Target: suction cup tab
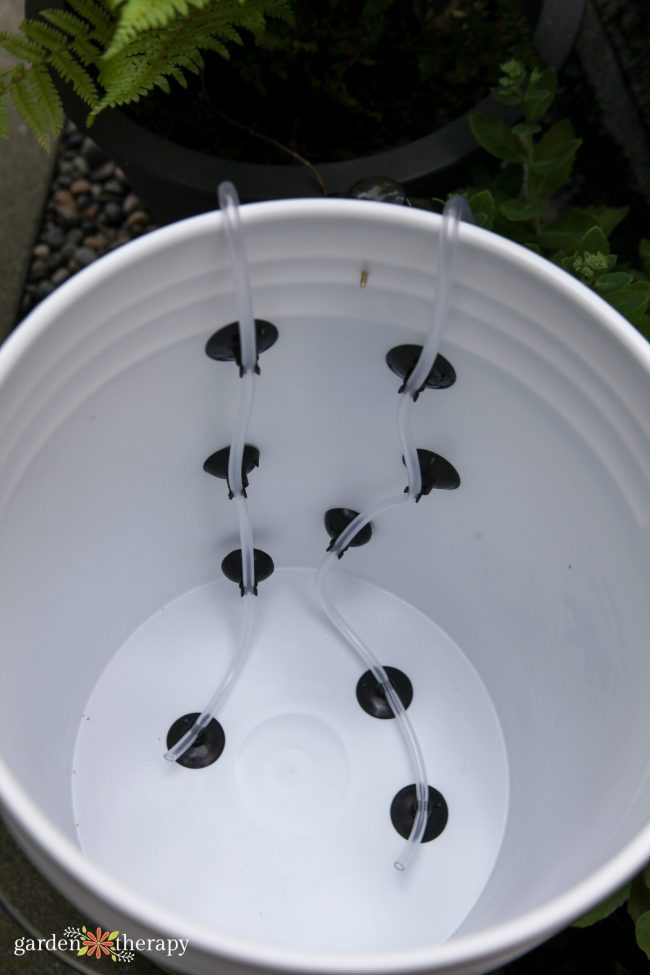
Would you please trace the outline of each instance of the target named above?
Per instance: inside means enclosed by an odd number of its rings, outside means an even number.
[[[372,672],[368,669],[357,682],[356,691],[357,701],[365,712],[373,717],[381,719],[390,719],[396,717],[388,700],[383,687],[378,681]],[[413,699],[413,686],[407,675],[397,668],[386,666],[384,668],[390,681],[405,709],[409,707]]]
[[[398,390],[401,394],[405,389],[406,383],[417,362],[423,347],[419,345],[406,344],[395,347],[389,351],[386,357],[386,362],[390,369],[404,381]],[[424,389],[447,389],[456,382],[456,373],[450,362],[443,356],[438,354],[430,371],[424,383],[413,396],[414,401]]]
[[[460,477],[454,466],[444,458],[432,451],[418,448],[417,452],[422,482],[422,488],[416,499],[417,502],[423,495],[428,495],[433,489],[450,490],[457,489],[460,485]],[[405,493],[410,489],[406,486]],[[404,456],[401,460],[404,464]]]
[[[417,812],[417,797],[416,786],[412,784],[401,789],[395,796],[391,804],[390,815],[393,826],[403,838],[408,839],[411,833]],[[430,842],[443,832],[448,822],[448,807],[443,795],[433,787],[429,785],[427,822],[421,842]]]
[[[228,478],[228,469],[230,453],[230,445],[210,455],[202,465],[205,472],[219,478],[227,480],[228,485],[228,496],[231,500],[234,496]],[[243,451],[242,474],[243,494],[246,498],[246,489],[249,483],[247,475],[259,466],[260,452],[256,447],[246,444]]]
[[[205,728],[198,736],[192,745],[175,761],[184,767],[194,769],[204,768],[215,762],[223,752],[225,745],[225,734],[223,728],[217,720],[212,718]],[[171,726],[167,734],[166,743],[168,749],[172,748],[192,727],[200,716],[199,711],[181,716]]]
[[[324,520],[325,528],[331,539],[326,551],[331,551],[334,547],[338,538],[353,520],[358,516],[359,512],[346,508],[331,508],[325,513]],[[362,527],[343,550],[336,554],[340,560],[348,547],[357,547],[367,544],[372,536],[372,528],[370,523]]]
[[[241,377],[244,372],[241,361],[239,322],[234,322],[223,327],[213,334],[206,344],[205,350],[208,357],[221,362],[235,361],[239,368]],[[277,340],[279,334],[277,328],[271,323],[265,320],[255,319],[256,343],[257,356],[269,349]],[[255,373],[260,374],[259,364],[255,364]]]
[[[221,566],[223,572],[226,577],[239,585],[242,597],[246,594],[243,583],[243,569],[241,548],[229,553],[222,561]],[[271,576],[274,570],[274,564],[271,556],[255,547],[253,564],[255,583],[252,593],[258,595],[257,585]]]

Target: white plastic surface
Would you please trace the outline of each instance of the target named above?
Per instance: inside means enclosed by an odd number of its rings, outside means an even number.
[[[227,739],[222,758],[204,770],[190,770],[161,761],[161,742],[175,717],[193,710],[226,669],[234,647],[242,601],[236,588],[224,580],[198,588],[161,609],[127,640],[102,675],[84,709],[74,763],[74,807],[80,843],[87,856],[109,869],[119,851],[120,872],[129,886],[173,911],[257,940],[312,950],[394,950],[447,938],[472,908],[492,869],[501,842],[507,810],[507,768],[503,741],[489,696],[459,649],[426,617],[389,593],[344,574],[331,578],[335,600],[358,631],[364,632],[381,660],[406,672],[414,684],[414,699],[407,713],[417,725],[433,785],[445,796],[451,814],[445,832],[426,845],[402,877],[392,867],[391,853],[403,843],[390,822],[390,805],[395,794],[412,779],[395,721],[371,718],[358,704],[355,689],[364,667],[334,629],[321,620],[311,570],[281,569],[259,590],[256,632],[249,663],[219,716]],[[117,749],[120,785],[106,802],[105,775]]]
[[[89,766],[81,757],[94,732],[90,703],[114,693],[115,726],[146,727],[159,776],[177,771],[199,791],[201,772],[173,768],[161,758],[161,741],[172,719],[203,702],[206,686],[184,663],[197,651],[225,667],[219,640],[207,647],[205,606],[185,620],[181,606],[214,587],[238,600],[238,589],[220,576],[220,561],[238,542],[230,501],[201,467],[207,455],[228,444],[235,416],[238,377],[205,357],[204,344],[218,327],[235,319],[227,251],[218,215],[208,215],[158,232],[96,263],[46,301],[0,352],[0,643],[4,652],[0,691],[0,794],[10,817],[43,871],[94,916],[130,933],[158,931],[191,937],[182,968],[191,973],[282,972],[484,972],[556,930],[619,885],[650,857],[650,658],[647,652],[650,501],[650,357],[646,343],[597,297],[537,257],[475,228],[461,227],[460,281],[443,350],[459,376],[451,390],[423,393],[413,423],[418,444],[444,455],[459,471],[462,486],[385,514],[369,546],[346,553],[341,594],[387,592],[357,622],[361,629],[381,620],[379,606],[447,635],[449,674],[425,667],[429,651],[413,647],[431,700],[472,739],[463,756],[469,770],[487,762],[487,733],[460,698],[471,682],[452,683],[451,661],[467,661],[503,732],[509,777],[506,828],[492,869],[506,787],[493,782],[495,814],[460,801],[463,781],[457,747],[437,729],[426,738],[433,770],[439,766],[437,750],[457,766],[442,789],[450,804],[449,829],[425,851],[416,871],[447,844],[456,859],[455,823],[467,822],[466,839],[481,850],[483,868],[428,873],[422,883],[433,903],[449,904],[449,914],[407,922],[402,942],[368,941],[368,926],[332,928],[330,941],[308,924],[301,945],[277,916],[278,940],[244,913],[251,887],[241,882],[241,918],[205,917],[173,900],[174,875],[187,867],[182,848],[151,860],[151,887],[142,890],[127,859],[110,848],[119,833],[153,832],[137,753],[122,749],[92,813],[73,779]],[[383,360],[393,345],[422,340],[434,284],[436,218],[409,209],[343,201],[311,201],[246,207],[243,216],[258,315],[278,325],[279,341],[260,358],[262,375],[249,439],[262,453],[248,491],[256,544],[270,554],[279,570],[259,591],[278,618],[272,654],[313,626],[313,643],[295,648],[297,666],[327,641],[327,680],[342,679],[350,659],[316,613],[297,628],[284,573],[313,574],[328,541],[321,519],[329,506],[361,509],[381,493],[398,495],[407,483],[404,466],[386,447],[395,441],[396,379]],[[346,731],[345,700],[306,711],[282,697],[286,674],[263,687],[268,712],[227,704],[251,728],[229,732],[223,762],[240,762],[249,783],[267,762],[267,741],[286,753],[288,735],[311,741],[340,795],[342,753],[368,773],[371,758]],[[161,626],[160,657],[168,670],[174,644],[182,677],[168,683],[165,703],[149,691],[127,651],[143,633],[155,657],[154,626]],[[246,865],[242,844],[234,844],[229,876],[284,869],[259,822],[256,866]],[[372,890],[379,915],[392,905],[394,869]],[[244,780],[227,798],[251,816]],[[241,688],[266,661],[254,645]],[[348,820],[353,831],[373,821],[366,808]],[[254,733],[263,716],[292,720]],[[399,654],[411,653],[412,642],[396,636]],[[106,823],[106,810],[117,802],[122,815]],[[347,884],[365,884],[371,877],[347,873]],[[367,836],[374,871],[377,837]],[[379,727],[359,709],[354,719]],[[79,851],[77,821],[88,856]]]

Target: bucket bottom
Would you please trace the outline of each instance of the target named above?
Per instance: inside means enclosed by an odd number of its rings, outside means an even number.
[[[225,733],[224,753],[206,768],[186,768],[163,760],[167,730],[181,715],[200,711],[225,673],[236,642],[243,607],[237,589],[222,579],[183,594],[144,622],[115,654],[93,690],[80,724],[73,774],[74,809],[79,842],[86,856],[159,905],[228,933],[263,943],[326,951],[380,951],[419,947],[448,939],[477,901],[497,858],[507,817],[508,779],[505,749],[498,720],[486,690],[461,650],[425,615],[383,589],[336,570],[328,584],[339,609],[382,662],[407,674],[414,690],[408,712],[424,751],[430,785],[445,798],[449,818],[439,836],[423,844],[407,873],[397,873],[392,864],[404,844],[391,819],[391,803],[414,778],[394,719],[373,717],[360,706],[356,691],[364,668],[322,614],[315,595],[312,569],[279,569],[259,590],[255,636],[247,667],[217,717]]]

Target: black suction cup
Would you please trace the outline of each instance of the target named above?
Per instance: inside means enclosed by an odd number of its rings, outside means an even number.
[[[423,346],[406,344],[395,347],[389,351],[386,357],[386,362],[390,369],[404,381],[399,391],[403,391],[406,382],[416,364]],[[434,389],[447,389],[456,382],[456,373],[453,367],[446,358],[439,354],[435,359],[434,364],[425,381],[415,395],[414,400],[425,388]]]
[[[324,520],[326,530],[332,540],[327,550],[330,551],[333,547],[337,539],[347,526],[358,516],[359,512],[346,508],[332,508],[325,513]],[[356,547],[364,545],[372,538],[372,528],[370,523],[358,531],[345,549],[337,554],[340,559],[348,547]]]
[[[209,456],[203,464],[203,468],[205,472],[227,481],[229,490],[229,498],[234,498],[228,479],[228,466],[231,447],[227,446]],[[244,496],[246,497],[245,489],[249,484],[247,475],[251,473],[253,469],[259,466],[260,451],[256,447],[246,444],[243,451],[242,470],[242,480],[244,491]]]
[[[386,697],[384,691],[370,670],[362,675],[357,684],[356,689],[357,700],[364,711],[373,717],[383,719],[388,719],[396,717]],[[405,709],[411,704],[413,697],[413,686],[406,674],[394,667],[386,666],[384,668],[395,690]]]
[[[215,762],[223,752],[225,745],[225,733],[219,722],[213,718],[191,746],[177,759],[177,763],[187,768],[196,769],[207,767]],[[193,725],[199,716],[199,711],[181,716],[171,726],[167,734],[166,743],[168,749],[172,748]]]
[[[221,566],[222,570],[228,579],[240,585],[241,595],[244,596],[242,554],[240,548],[228,554],[223,560]],[[272,558],[265,552],[255,548],[253,565],[255,582],[253,593],[257,596],[257,584],[270,577],[274,570],[274,564]]]
[[[457,489],[461,483],[459,474],[453,465],[443,457],[429,450],[417,448],[417,452],[422,480],[422,489],[417,500],[423,495],[428,495],[433,489],[452,490]],[[409,491],[407,486],[405,492]]]
[[[390,810],[391,821],[397,832],[406,840],[410,836],[417,812],[417,799],[416,786],[412,784],[401,789],[393,799]],[[429,842],[441,834],[445,828],[448,820],[448,807],[442,794],[429,785],[427,822],[421,842]]]
[[[208,356],[217,361],[235,361],[239,367],[241,375],[243,373],[240,354],[239,322],[235,322],[221,328],[211,336],[206,345],[205,351]],[[255,319],[257,356],[267,350],[278,340],[278,330],[273,324],[267,321]],[[255,372],[259,373],[259,367],[256,363]]]

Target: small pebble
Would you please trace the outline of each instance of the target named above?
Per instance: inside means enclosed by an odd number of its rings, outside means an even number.
[[[84,141],[84,136],[79,132],[74,130],[64,134],[63,138],[64,146],[76,149],[82,145]]]
[[[49,281],[45,280],[40,282],[36,287],[34,294],[37,299],[41,300],[51,294],[55,290],[55,286]]]
[[[62,228],[54,224],[47,224],[41,238],[42,242],[47,245],[53,250],[61,247],[65,240],[65,234]]]
[[[57,208],[61,205],[67,207],[76,208],[76,203],[74,197],[70,191],[66,189],[58,189],[54,195],[54,201]]]
[[[61,254],[61,250],[58,250],[53,253],[47,258],[47,262],[48,274],[52,275],[52,272],[59,268],[63,260]]]
[[[106,239],[102,236],[98,234],[88,236],[83,239],[83,244],[88,247],[97,252],[101,252],[106,247],[107,243]]]
[[[130,227],[137,224],[142,224],[143,226],[147,224],[149,219],[147,213],[141,210],[139,210],[134,212],[129,215],[126,221],[126,225]]]
[[[79,223],[79,215],[76,209],[68,206],[61,205],[57,207],[57,214],[62,221],[68,225],[73,226]]]
[[[87,266],[96,259],[97,255],[90,247],[82,246],[76,249],[73,255],[74,262],[78,263],[81,268]]]
[[[73,256],[76,249],[76,243],[69,241],[64,244],[60,251],[61,261],[63,263],[67,263]]]
[[[89,194],[91,190],[91,183],[85,178],[77,178],[70,184],[70,190],[74,195],[85,194]]]
[[[31,280],[36,281],[43,279],[48,274],[48,269],[46,261],[42,259],[37,259],[32,262],[29,275]]]
[[[94,181],[103,182],[110,179],[114,173],[115,165],[112,161],[107,161],[91,172],[91,179]]]
[[[106,152],[89,138],[87,136],[83,141],[81,149],[81,154],[86,161],[92,172],[108,160]]]
[[[70,271],[65,268],[60,268],[52,274],[50,279],[53,285],[58,286],[68,279],[70,276]]]
[[[86,161],[83,157],[77,156],[74,160],[71,172],[78,177],[83,177],[88,173],[89,169],[88,163]]]
[[[50,247],[45,243],[38,243],[33,249],[33,253],[35,257],[40,258],[47,258],[50,254]]]
[[[120,223],[123,215],[121,207],[117,203],[109,202],[103,207],[102,216],[105,222],[110,225],[116,225]]]
[[[135,210],[142,208],[139,198],[133,193],[128,193],[123,202],[122,206],[123,212],[128,215]]]
[[[125,186],[120,182],[116,179],[112,179],[107,181],[104,185],[104,190],[109,193],[119,196],[123,196],[125,192]]]

